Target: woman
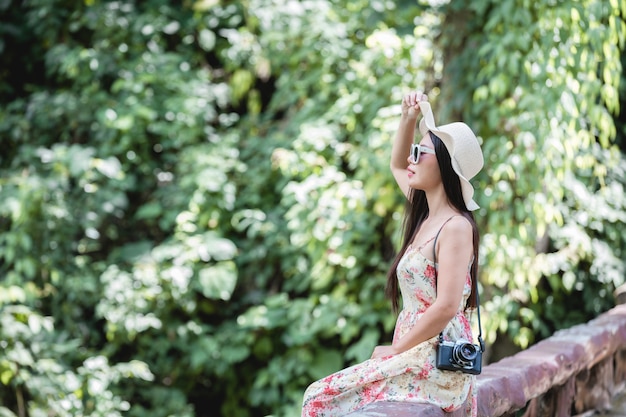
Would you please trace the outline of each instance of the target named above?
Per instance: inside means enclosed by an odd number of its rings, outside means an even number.
[[[471,211],[479,208],[473,199],[474,190],[469,181],[483,167],[483,156],[476,136],[466,124],[458,122],[437,127],[426,94],[413,92],[403,97],[401,122],[392,148],[391,170],[396,181],[408,200],[405,216],[404,242],[389,272],[386,293],[391,298],[394,311],[398,310],[398,287],[402,297],[403,308],[398,317],[391,346],[375,346],[371,359],[333,374],[310,385],[304,394],[302,417],[337,417],[345,415],[375,401],[404,401],[435,404],[447,412],[464,407],[467,416],[475,417],[477,408],[473,374],[436,369],[437,336],[443,331],[444,339],[451,341],[462,339],[473,340],[469,317],[469,313],[475,306],[474,294],[477,287],[478,231]],[[423,116],[419,126],[422,137],[419,144],[413,143],[417,118],[421,112]]]

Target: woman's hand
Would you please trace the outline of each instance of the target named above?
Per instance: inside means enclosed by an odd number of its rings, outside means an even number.
[[[418,103],[421,101],[427,101],[428,99],[427,95],[420,91],[413,91],[403,97],[402,104],[402,116],[406,117],[410,119],[417,119],[420,112],[420,108]]]
[[[371,359],[375,359],[384,357],[394,355],[398,353],[393,346],[389,345],[390,346],[376,346],[372,354]]]

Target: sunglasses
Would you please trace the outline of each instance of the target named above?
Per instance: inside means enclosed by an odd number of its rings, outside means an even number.
[[[422,153],[435,154],[435,153],[434,149],[430,148],[414,143],[411,146],[409,159],[411,163],[415,164],[419,163],[419,159]]]

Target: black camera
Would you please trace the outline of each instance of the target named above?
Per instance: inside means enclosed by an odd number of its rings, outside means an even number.
[[[482,365],[482,351],[481,346],[473,344],[467,340],[461,339],[455,342],[440,341],[437,348],[436,367],[443,370],[458,371],[476,375],[481,373]]]

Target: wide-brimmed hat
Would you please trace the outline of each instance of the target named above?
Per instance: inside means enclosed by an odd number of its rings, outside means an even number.
[[[429,130],[442,140],[451,157],[452,167],[461,180],[462,193],[467,209],[471,211],[478,209],[479,207],[473,199],[474,189],[469,180],[473,178],[482,168],[484,164],[483,155],[477,138],[469,126],[462,122],[456,122],[440,126],[436,126],[430,103],[422,100],[419,104],[423,117],[419,125],[419,129],[422,135],[426,135]]]

